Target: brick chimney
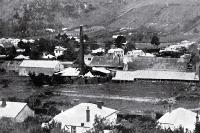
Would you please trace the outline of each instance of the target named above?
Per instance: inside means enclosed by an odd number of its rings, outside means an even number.
[[[89,107],[87,107],[86,112],[86,122],[90,122],[90,111]]]
[[[4,98],[2,98],[2,102],[1,107],[6,107],[6,99]]]
[[[199,118],[198,111],[197,112],[196,119],[196,123],[199,122]]]
[[[105,104],[101,101],[97,101],[97,107],[100,109],[102,109],[102,106]]]

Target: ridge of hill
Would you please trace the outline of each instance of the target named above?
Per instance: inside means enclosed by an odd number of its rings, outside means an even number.
[[[200,1],[196,0],[129,0],[0,0],[0,34],[4,35],[4,33],[12,32],[17,34],[19,32],[28,32],[28,34],[33,35],[38,31],[42,31],[46,28],[60,29],[65,27],[70,28],[75,27],[81,24],[93,26],[96,25],[113,28],[124,28],[136,29],[142,26],[164,33],[194,33],[192,32],[199,33],[200,29]]]

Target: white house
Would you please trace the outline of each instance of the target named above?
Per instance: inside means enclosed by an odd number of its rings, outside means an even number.
[[[56,57],[51,54],[49,54],[43,53],[43,54],[42,58],[45,59],[52,59]]]
[[[8,118],[14,121],[15,122],[22,122],[28,117],[34,117],[35,115],[34,111],[29,108],[27,104],[28,103],[14,102],[8,102],[4,100],[2,100],[1,102],[0,100],[1,105],[0,106],[0,119],[3,118]]]
[[[172,111],[168,112],[161,117],[158,121],[158,125],[163,129],[166,129],[170,128],[172,130],[178,129],[180,126],[184,128],[185,130],[187,129],[188,131],[193,132],[195,128],[196,118],[197,114],[189,110],[182,108],[178,108]]]
[[[64,51],[67,50],[67,49],[60,46],[56,46],[54,50],[54,53],[56,57],[63,55]]]
[[[29,56],[19,55],[13,59],[22,60],[26,59],[26,60],[30,59]]]
[[[99,48],[95,50],[92,50],[92,54],[103,53],[105,52],[105,49],[101,48]]]
[[[129,56],[137,57],[138,56],[142,56],[146,54],[141,50],[131,50],[133,51],[128,51],[127,54]]]
[[[19,69],[19,75],[22,76],[28,76],[29,73],[35,73],[37,75],[41,73],[43,73],[43,74],[51,76],[52,75],[56,72],[58,72],[64,70],[64,66],[58,61],[44,60],[22,60],[24,61],[20,64]]]
[[[84,61],[86,65],[89,65],[91,63],[92,59],[94,56],[90,54],[86,55],[84,55]]]
[[[145,53],[141,50],[131,50],[133,51],[128,51],[127,54],[129,56],[137,57],[140,56],[150,57],[154,57],[156,56],[150,53]]]
[[[108,54],[112,55],[117,56],[123,57],[124,55],[124,50],[120,48],[116,48],[108,50]]]
[[[61,128],[66,130],[70,132],[71,133],[81,133],[85,132],[89,130],[92,130],[94,122],[95,117],[97,116],[105,119],[107,123],[111,124],[115,124],[117,117],[117,110],[116,110],[102,106],[102,104],[83,103],[81,103],[55,116],[50,122],[50,123],[53,121],[60,123],[61,123]]]

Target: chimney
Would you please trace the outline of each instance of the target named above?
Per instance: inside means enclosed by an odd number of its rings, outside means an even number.
[[[168,112],[171,113],[172,109],[172,105],[170,103],[168,107]]]
[[[101,107],[105,104],[101,101],[97,101],[97,107],[101,109],[103,108]]]
[[[90,111],[89,107],[87,107],[86,112],[86,122],[90,122]]]
[[[198,112],[197,110],[196,122],[196,123],[200,121],[199,120]]]
[[[2,102],[1,107],[6,107],[6,99],[4,98],[2,98]]]
[[[80,59],[79,63],[80,61],[80,66],[81,70],[80,74],[84,75],[85,74],[84,63],[84,44],[83,31],[83,25],[80,25]]]

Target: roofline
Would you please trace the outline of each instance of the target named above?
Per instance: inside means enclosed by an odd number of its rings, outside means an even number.
[[[26,103],[19,113],[13,118],[16,119],[16,118],[23,110],[27,105],[27,103]]]

